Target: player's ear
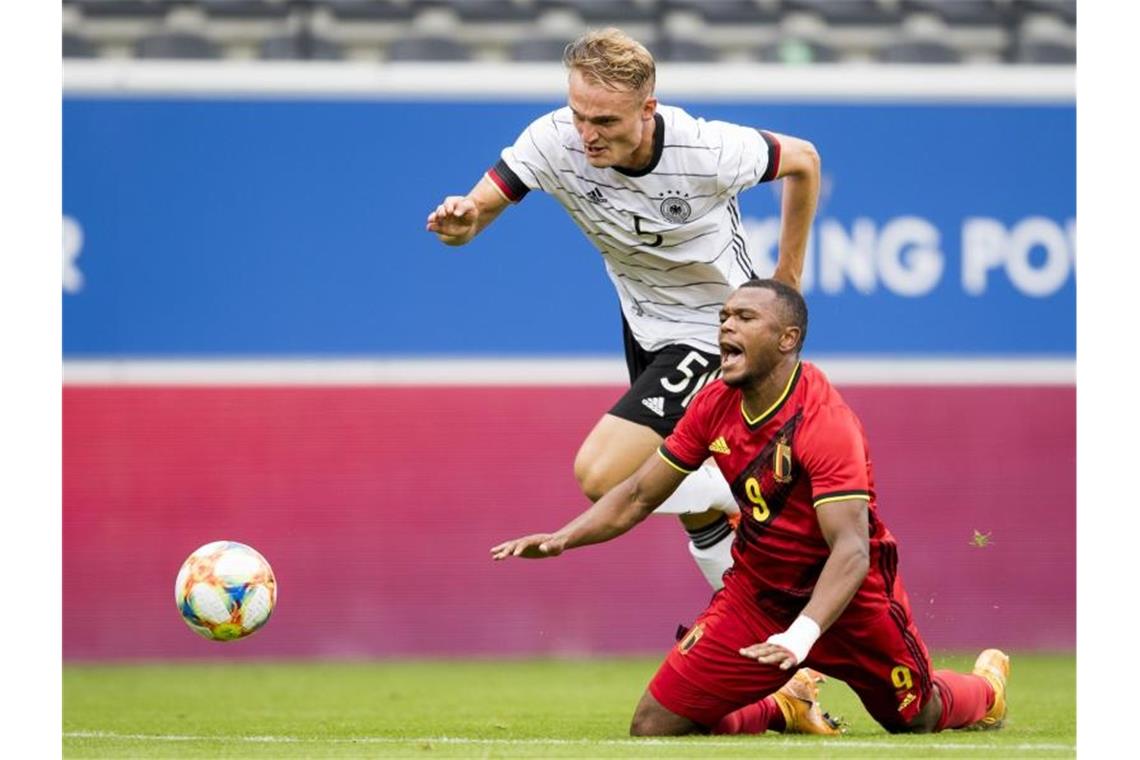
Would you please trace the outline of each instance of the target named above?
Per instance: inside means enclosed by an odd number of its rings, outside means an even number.
[[[799,344],[802,332],[800,328],[796,326],[786,326],[783,330],[780,336],[778,344],[779,350],[783,353],[791,353],[795,351]]]
[[[654,117],[658,103],[657,99],[651,94],[646,100],[643,106],[641,116],[644,121],[650,120]]]

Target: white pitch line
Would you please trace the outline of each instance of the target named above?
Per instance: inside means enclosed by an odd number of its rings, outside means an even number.
[[[181,742],[198,741],[216,741],[258,743],[333,744],[439,744],[493,746],[497,745],[514,746],[554,745],[569,746],[586,746],[597,745],[626,747],[647,746],[662,746],[741,747],[743,742],[709,739],[704,737],[606,739],[484,739],[461,737],[407,737],[401,738],[369,736],[338,738],[328,738],[277,736],[232,736],[123,734],[99,731],[73,731],[63,733],[64,738]],[[1075,745],[1056,743],[1034,743],[1004,744],[991,742],[983,743],[941,743],[914,745],[923,749],[976,751],[982,749],[1029,751],[1076,751]],[[904,746],[897,742],[885,741],[852,740],[837,738],[828,740],[834,742],[837,748],[874,749],[898,749]],[[804,742],[786,738],[766,737],[758,740],[765,744],[783,747],[804,747]]]
[[[64,385],[129,385],[398,386],[628,386],[628,374],[624,361],[616,357],[589,357],[574,359],[525,357],[517,358],[328,359],[108,360],[67,360],[62,367]],[[1071,359],[1032,358],[980,359],[949,359],[927,358],[865,359],[842,356],[810,357],[837,386],[874,385],[903,386],[962,385],[1072,386],[1076,381],[1076,363]]]

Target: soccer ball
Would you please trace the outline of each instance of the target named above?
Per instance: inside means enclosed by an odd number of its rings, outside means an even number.
[[[191,629],[205,638],[216,641],[232,641],[251,635],[268,621],[276,603],[277,587],[272,569],[263,556],[251,547],[234,541],[215,541],[200,547],[185,560],[177,576],[175,588],[175,602],[184,620]]]

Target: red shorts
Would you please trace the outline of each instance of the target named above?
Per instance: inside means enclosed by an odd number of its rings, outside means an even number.
[[[789,679],[789,672],[741,656],[738,649],[763,641],[786,628],[768,619],[743,591],[726,588],[717,594],[684,638],[670,652],[649,685],[649,692],[668,710],[711,728],[725,715],[774,693]],[[900,583],[896,582],[894,595],[873,606],[852,604],[814,645],[804,665],[843,681],[855,691],[872,717],[890,732],[902,729],[928,703],[933,691],[930,658],[910,615],[908,601]]]

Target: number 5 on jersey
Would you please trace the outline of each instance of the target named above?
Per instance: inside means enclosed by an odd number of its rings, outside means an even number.
[[[692,389],[684,398],[681,403],[682,408],[686,408],[691,399],[698,391],[719,374],[719,368],[706,372],[698,376],[697,372],[709,366],[709,360],[697,351],[691,351],[679,362],[676,368],[682,376],[675,381],[665,377],[660,380],[661,385],[669,392],[675,394],[681,394],[692,385]],[[694,364],[700,367],[694,368]]]

